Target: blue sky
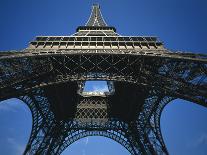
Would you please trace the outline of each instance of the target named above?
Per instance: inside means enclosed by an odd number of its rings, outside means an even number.
[[[165,43],[165,47],[172,50],[191,51],[197,53],[207,53],[206,39],[207,33],[207,0],[143,0],[145,1],[137,0],[81,0],[38,0],[34,1],[30,0],[0,0],[0,51],[18,49],[18,50],[26,48],[29,42],[37,35],[69,35],[75,32],[76,27],[80,25],[84,25],[90,14],[91,4],[98,3],[101,5],[102,13],[108,25],[115,26],[119,34],[124,35],[150,35],[157,36]],[[207,151],[207,109],[193,103],[181,100],[175,100],[164,109],[161,119],[161,125],[164,138],[170,154],[183,155],[204,155]],[[21,154],[28,140],[31,128],[31,114],[27,107],[18,100],[12,99],[0,103],[0,154],[15,155]],[[126,155],[130,154],[124,148],[117,143],[109,139],[101,137],[87,137],[76,142],[69,147],[63,154],[76,155],[106,155],[111,154]],[[90,85],[90,89],[101,89],[105,87],[103,83],[98,86],[99,87]]]

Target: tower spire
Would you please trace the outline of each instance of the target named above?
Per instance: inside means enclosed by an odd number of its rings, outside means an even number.
[[[86,26],[100,26],[104,27],[102,26],[107,26],[107,25],[102,16],[100,9],[100,5],[98,4],[93,4],[90,17],[89,18],[86,24]]]

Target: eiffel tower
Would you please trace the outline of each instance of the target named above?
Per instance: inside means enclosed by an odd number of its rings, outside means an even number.
[[[116,32],[116,28],[107,25],[102,16],[99,5],[95,4],[92,8],[91,14],[85,26],[79,26],[74,34],[69,36],[37,36],[34,40],[30,42],[28,48],[21,51],[8,51],[0,52],[0,101],[15,97],[23,101],[31,110],[33,122],[31,134],[24,152],[25,155],[37,155],[41,154],[46,155],[60,154],[72,143],[86,136],[102,136],[110,138],[119,143],[127,149],[132,155],[145,154],[169,154],[162,137],[160,126],[160,118],[163,108],[171,101],[178,98],[193,102],[200,105],[207,107],[207,55],[181,52],[173,52],[165,48],[162,42],[153,36],[121,36]],[[90,92],[84,91],[85,82],[92,80],[96,80],[107,81],[108,92]]]

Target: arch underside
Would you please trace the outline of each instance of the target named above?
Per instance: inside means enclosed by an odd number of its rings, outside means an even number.
[[[5,99],[20,96],[30,92],[34,89],[51,85],[73,81],[98,80],[117,81],[133,83],[137,85],[142,85],[143,87],[156,89],[166,94],[166,95],[184,99],[190,101],[206,106],[207,98],[206,94],[207,84],[207,63],[203,60],[197,61],[190,58],[185,60],[179,59],[175,59],[172,57],[152,56],[134,55],[121,55],[105,54],[99,55],[89,54],[83,55],[53,55],[35,57],[35,56],[5,59],[2,59],[0,63],[0,89],[2,90],[0,93],[0,99]]]
[[[206,63],[188,60],[183,61],[171,58],[151,57],[147,57],[141,56],[137,57],[125,55],[77,55],[69,56],[64,55],[60,56],[40,57],[30,58],[32,57],[17,59],[5,59],[0,62],[1,96],[2,100],[8,98],[17,97],[25,102],[30,108],[33,118],[33,125],[30,138],[24,154],[60,154],[64,149],[75,141],[83,137],[96,135],[105,136],[114,140],[122,145],[132,154],[168,154],[167,150],[162,137],[160,127],[160,118],[162,110],[167,103],[174,99],[179,98],[199,104],[206,107],[207,105],[207,68]],[[107,122],[100,124],[95,123],[83,124],[79,123],[73,118],[66,120],[57,120],[54,114],[51,110],[50,103],[44,92],[44,88],[50,86],[58,85],[62,83],[67,83],[71,81],[76,82],[86,81],[84,80],[104,80],[131,84],[148,92],[140,109],[136,113],[136,118],[132,120],[127,121],[114,117],[110,117]]]
[[[57,122],[53,120],[54,116],[49,111],[47,99],[41,96],[43,92],[41,90],[37,90],[34,96],[24,96],[18,97],[27,104],[31,111],[32,112],[33,124],[30,138],[25,151],[24,154],[61,154],[69,145],[78,140],[85,137],[90,136],[103,136],[111,139],[117,142],[127,149],[131,154],[144,154],[143,152],[150,154],[152,153],[147,146],[144,145],[154,145],[153,146],[157,154],[168,154],[164,144],[161,133],[160,128],[160,118],[161,112],[165,105],[170,102],[173,98],[169,97],[165,97],[160,100],[155,96],[147,99],[145,103],[145,108],[150,107],[154,108],[148,108],[149,114],[144,111],[139,116],[136,122],[131,122],[133,125],[128,124],[117,119],[110,119],[107,123],[97,124],[98,123],[84,124],[84,125],[79,122],[72,120],[65,122]],[[48,140],[46,135],[55,135],[54,132],[51,134],[51,129],[57,131],[61,131],[57,136],[61,136],[61,139],[57,139],[54,137],[48,137]],[[51,144],[47,141],[52,139],[51,138],[55,141]],[[136,139],[141,139],[145,142],[142,143],[141,141],[136,142]],[[47,150],[48,146],[53,145],[51,149]],[[143,119],[145,117],[149,117],[149,120]],[[157,109],[153,113],[152,112],[153,109]],[[143,145],[146,150],[142,150]],[[136,130],[135,128],[134,124],[136,124]],[[146,122],[144,124],[140,122]],[[129,128],[132,129],[130,132]],[[148,139],[148,144],[146,142]]]
[[[20,97],[30,108],[32,113],[33,119],[33,125],[31,135],[24,154],[60,154],[66,148],[71,144],[81,138],[88,136],[104,136],[112,139],[116,141],[126,148],[131,154],[168,154],[168,153],[163,140],[160,129],[160,120],[161,112],[164,106],[174,98],[169,97],[165,97],[161,98],[155,95],[145,100],[144,110],[140,112],[136,120],[128,122],[124,122],[120,119],[110,118],[107,122],[99,124],[95,123],[90,123],[84,124],[72,119],[65,121],[56,121],[52,112],[48,110],[49,104],[47,100],[43,95],[41,90],[39,90],[32,96],[24,96]]]

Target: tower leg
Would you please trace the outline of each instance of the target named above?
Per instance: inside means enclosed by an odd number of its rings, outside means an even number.
[[[52,112],[51,112],[49,104],[47,99],[44,95],[42,90],[36,90],[36,91],[29,95],[20,97],[20,99],[24,101],[29,107],[31,111],[33,120],[33,124],[31,134],[28,143],[24,152],[24,155],[39,154],[55,154],[56,150],[61,143],[64,134],[62,132],[63,127],[64,123],[56,121]]]

